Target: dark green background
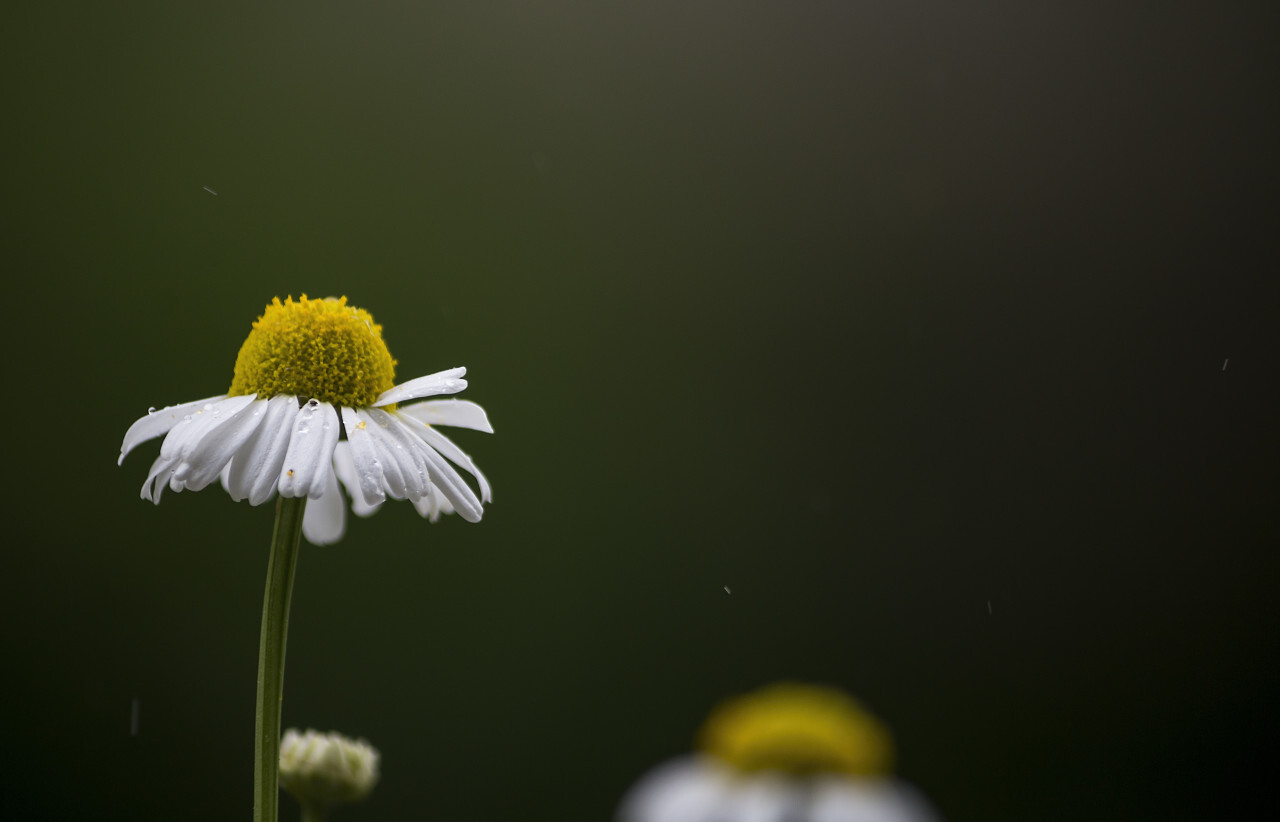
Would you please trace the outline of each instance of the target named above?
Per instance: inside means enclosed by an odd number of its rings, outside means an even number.
[[[155,444],[114,466],[122,432],[145,410],[223,392],[247,328],[273,295],[347,295],[382,322],[403,379],[463,364],[498,433],[458,433],[496,488],[483,524],[423,522],[403,503],[353,525],[339,546],[304,549],[295,591],[284,722],[368,737],[384,754],[384,779],[370,800],[339,819],[603,820],[644,770],[687,749],[701,719],[719,699],[784,677],[840,685],[864,700],[896,730],[901,774],[922,787],[950,820],[1206,819],[1274,792],[1277,674],[1277,169],[1275,4],[940,2],[685,2],[171,4],[48,4],[4,14],[7,467],[0,630],[6,714],[0,814],[11,819],[248,819],[257,636],[272,510],[233,504],[221,490],[167,496],[157,509],[137,499]],[[140,735],[128,735],[131,699],[141,702]]]

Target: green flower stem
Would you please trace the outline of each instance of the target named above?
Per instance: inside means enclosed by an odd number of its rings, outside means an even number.
[[[260,645],[255,730],[255,789],[254,822],[278,822],[278,783],[280,736],[280,719],[289,609],[298,556],[302,521],[307,498],[280,498],[277,503],[264,598]]]

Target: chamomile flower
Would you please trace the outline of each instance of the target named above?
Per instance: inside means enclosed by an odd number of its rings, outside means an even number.
[[[153,411],[136,421],[125,434],[119,461],[142,442],[165,436],[140,493],[142,498],[158,504],[164,489],[200,491],[218,479],[233,499],[259,506],[276,496],[311,499],[304,512],[303,533],[314,544],[334,543],[345,533],[345,507],[339,485],[345,486],[355,513],[368,516],[389,498],[410,500],[421,515],[435,522],[441,514],[456,513],[467,521],[478,522],[493,493],[487,480],[463,451],[436,429],[437,424],[493,432],[483,408],[466,400],[424,400],[465,390],[465,368],[456,368],[394,384],[394,361],[370,313],[347,304],[347,298],[312,300],[303,295],[299,301],[274,299],[254,324],[237,357],[231,387],[223,394]],[[479,488],[478,495],[456,469],[472,474]]]
[[[617,813],[618,822],[936,822],[940,819],[916,789],[889,776],[892,754],[890,737],[883,725],[846,694],[829,688],[782,683],[725,703],[713,712],[700,732],[701,753],[672,760],[647,774],[625,796]]]

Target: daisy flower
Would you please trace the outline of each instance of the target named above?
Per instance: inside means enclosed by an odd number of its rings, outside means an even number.
[[[938,822],[939,817],[917,790],[889,775],[892,755],[890,736],[884,726],[847,695],[829,688],[782,683],[725,703],[713,712],[699,735],[701,753],[672,760],[647,774],[625,795],[617,814],[617,822]]]
[[[409,499],[428,520],[453,512],[475,523],[492,497],[490,485],[465,453],[433,426],[449,425],[493,432],[484,411],[472,402],[423,399],[456,393],[467,387],[462,367],[394,384],[394,361],[372,316],[340,299],[309,300],[304,293],[299,301],[274,299],[254,324],[238,355],[227,393],[150,412],[127,429],[119,461],[142,442],[165,436],[140,495],[158,505],[164,489],[200,491],[219,478],[231,497],[255,505],[277,498],[262,614],[254,740],[254,822],[277,822],[280,767],[280,717],[289,611],[301,535],[317,545],[335,542],[344,534],[346,513],[340,485],[345,486],[357,514],[370,514],[388,498]],[[454,466],[472,474],[479,487],[478,496]]]
[[[308,498],[302,532],[314,545],[336,542],[344,534],[346,515],[339,484],[345,487],[356,515],[369,516],[388,498],[409,500],[430,522],[454,511],[468,522],[478,522],[492,495],[489,483],[467,455],[434,427],[440,424],[493,432],[483,408],[466,400],[421,400],[466,389],[465,368],[456,368],[394,384],[394,361],[370,313],[347,304],[347,298],[312,300],[303,295],[299,301],[274,299],[254,324],[237,357],[231,386],[225,394],[154,410],[136,421],[125,434],[119,461],[144,441],[165,437],[141,491],[142,498],[158,504],[164,489],[200,491],[218,479],[233,499],[257,506],[275,497]],[[475,477],[478,495],[461,476],[455,465]]]

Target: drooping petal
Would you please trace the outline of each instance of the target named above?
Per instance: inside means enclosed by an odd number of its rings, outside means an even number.
[[[427,493],[422,499],[414,501],[414,506],[420,516],[426,518],[433,523],[437,522],[442,514],[447,515],[456,511],[435,485],[429,485]]]
[[[382,413],[377,409],[358,409],[355,413],[364,425],[364,430],[370,434],[369,438],[374,447],[378,462],[383,472],[382,478],[385,491],[392,499],[405,499],[409,496],[405,477],[402,467],[401,453],[403,449],[387,429],[385,414],[376,420],[373,413]]]
[[[183,458],[189,447],[199,442],[205,432],[223,421],[253,399],[252,397],[237,396],[220,399],[209,402],[185,415],[178,423],[171,428],[161,444],[160,454],[167,458]]]
[[[176,458],[166,458],[162,456],[155,458],[146,480],[141,490],[141,498],[148,501],[158,504],[163,491],[169,482],[172,471],[178,462]]]
[[[470,522],[479,522],[483,512],[482,504],[471,489],[452,466],[428,445],[421,453],[427,461],[429,476],[432,483],[453,505],[458,514]],[[426,425],[412,418],[402,418],[410,431],[420,436],[423,430],[430,430]]]
[[[335,472],[331,467],[325,474],[325,486],[320,496],[309,500],[306,505],[303,521],[303,534],[313,545],[327,545],[340,541],[345,531],[345,505]]]
[[[437,494],[433,493],[434,487],[430,486],[427,494],[412,503],[421,517],[428,519],[429,523],[438,521],[440,514],[439,506],[437,501],[439,498]]]
[[[378,510],[379,505],[370,505],[366,503],[359,489],[359,484],[349,442],[345,440],[340,440],[335,447],[333,462],[335,474],[341,481],[351,499],[352,510],[357,516],[364,517],[370,516]]]
[[[192,467],[188,457],[197,450],[204,439],[218,428],[235,418],[237,414],[254,401],[254,394],[232,397],[207,405],[185,417],[166,437],[161,446],[161,456],[167,458],[178,458],[178,465],[170,479],[170,486],[176,493],[185,489],[187,476]]]
[[[386,496],[383,487],[383,469],[379,461],[372,432],[368,431],[368,422],[361,419],[353,408],[343,406],[342,411],[342,418],[350,448],[350,453],[353,461],[358,492],[369,506],[376,506],[385,501]],[[357,492],[353,488],[353,495]]]
[[[429,473],[421,439],[408,430],[394,415],[381,409],[372,408],[363,412],[377,427],[378,437],[384,444],[388,458],[397,462],[403,480],[404,492],[400,497],[416,501],[422,498],[430,487]],[[388,487],[395,488],[389,481]]]
[[[187,415],[169,431],[161,445],[161,455],[168,457],[177,457],[184,460],[199,443],[205,434],[225,422],[255,399],[254,395],[241,395],[218,400],[207,404]]]
[[[248,499],[251,505],[259,505],[268,500],[276,488],[292,429],[292,423],[298,411],[297,397],[279,394],[268,401],[264,417],[251,438],[231,460],[226,483],[230,496],[237,501]]]
[[[488,481],[473,463],[469,456],[463,452],[453,442],[430,426],[424,424],[414,425],[414,432],[421,436],[424,441],[442,455],[469,472],[477,479],[481,489],[481,498],[487,504],[492,501],[492,493]]]
[[[168,407],[152,412],[134,422],[127,431],[124,437],[118,464],[138,445],[148,440],[166,434],[189,414],[207,404],[225,399],[227,395],[220,395],[200,400]]]
[[[483,408],[475,403],[467,400],[451,399],[449,400],[430,400],[411,404],[397,409],[399,413],[411,415],[423,422],[433,425],[444,425],[468,428],[488,433],[495,433]]]
[[[253,400],[219,421],[205,432],[198,442],[192,442],[174,473],[174,480],[185,489],[199,491],[211,483],[252,435],[260,423],[267,406],[267,400]]]
[[[282,497],[296,497],[307,496],[314,500],[325,492],[332,469],[333,450],[339,438],[339,417],[333,405],[313,398],[300,409],[294,420],[289,441],[280,476],[278,489]]]
[[[458,367],[408,381],[390,389],[379,396],[372,406],[377,407],[423,397],[457,393],[467,387],[467,381],[461,378],[466,372],[466,367]]]

